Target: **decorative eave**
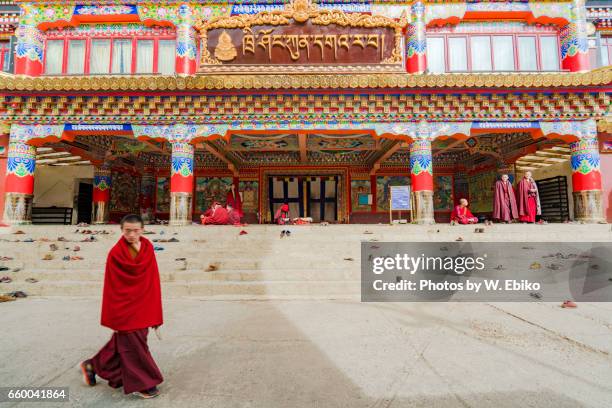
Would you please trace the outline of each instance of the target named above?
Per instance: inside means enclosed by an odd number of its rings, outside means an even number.
[[[433,89],[451,88],[455,89],[476,88],[496,89],[513,88],[554,88],[592,86],[604,86],[612,84],[612,65],[583,73],[482,73],[417,75],[385,73],[359,74],[292,74],[270,75],[263,74],[247,75],[201,75],[189,77],[149,76],[30,77],[6,75],[0,76],[0,92],[22,92],[76,91],[89,92],[142,91],[149,92],[222,90],[315,89],[335,90],[340,89],[382,89],[386,88]]]

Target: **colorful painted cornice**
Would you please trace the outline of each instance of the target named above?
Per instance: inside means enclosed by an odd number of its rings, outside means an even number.
[[[150,124],[195,123],[290,122],[297,121],[323,122],[334,121],[376,122],[443,121],[460,121],[469,120],[492,121],[565,120],[601,119],[609,115],[612,102],[612,94],[606,91],[580,90],[553,92],[549,89],[534,91],[527,90],[501,93],[461,91],[425,94],[386,89],[382,91],[318,93],[303,92],[227,94],[223,92],[150,94],[74,95],[69,93],[57,95],[27,93],[22,91],[11,94],[0,94],[0,121],[30,123],[58,123],[111,124],[115,123]]]

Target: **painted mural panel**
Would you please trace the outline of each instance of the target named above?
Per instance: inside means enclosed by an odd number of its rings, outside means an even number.
[[[497,176],[497,171],[488,171],[468,176],[470,203],[471,212],[491,212],[493,205],[493,189]]]
[[[239,182],[239,192],[241,193],[243,209],[243,212],[258,212],[259,204],[259,199],[258,195],[259,187],[259,182],[256,180],[244,180]]]
[[[376,178],[377,198],[377,211],[389,211],[390,189],[391,186],[406,186],[411,184],[409,176],[379,176]]]
[[[371,211],[371,206],[368,202],[368,197],[371,193],[371,184],[370,180],[351,180],[351,204],[353,212],[364,211]]]
[[[170,207],[170,178],[166,177],[157,177],[156,196],[156,212],[163,213],[169,213]]]
[[[139,213],[139,207],[140,177],[137,177],[132,174],[121,172],[113,172],[112,175],[111,202],[111,211],[125,213]]]
[[[233,182],[233,177],[197,177],[196,180],[195,203],[195,211],[202,213],[208,209],[214,201],[218,201],[224,205],[225,205],[228,190]]]
[[[434,211],[451,211],[453,206],[453,175],[438,175],[434,177]]]

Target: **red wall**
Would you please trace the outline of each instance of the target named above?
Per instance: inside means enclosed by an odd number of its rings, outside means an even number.
[[[608,222],[612,222],[612,154],[600,154],[601,163],[602,183],[604,216]]]

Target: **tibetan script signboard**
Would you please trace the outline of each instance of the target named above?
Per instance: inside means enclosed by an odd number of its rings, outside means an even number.
[[[305,0],[296,0],[281,10],[266,11],[253,15],[222,16],[199,24],[202,43],[202,55],[200,67],[201,72],[302,72],[323,71],[327,72],[382,71],[402,70],[402,25],[399,21],[383,16],[355,13],[348,13],[338,10],[321,9]]]

